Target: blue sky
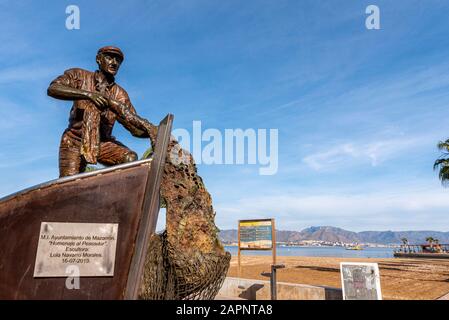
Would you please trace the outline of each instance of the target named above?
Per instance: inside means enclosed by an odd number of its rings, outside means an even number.
[[[341,0],[313,1],[234,1],[61,1],[0,1],[0,186],[0,196],[58,177],[57,158],[60,135],[67,125],[70,103],[46,97],[46,88],[52,79],[72,66],[95,70],[95,51],[104,44],[121,46],[126,56],[117,80],[128,92],[140,115],[156,123],[168,112],[175,113],[175,127],[192,130],[192,121],[201,119],[203,128],[254,128],[279,129],[279,170],[275,176],[260,176],[256,165],[199,165],[199,172],[212,196],[217,214],[216,223],[221,228],[235,228],[239,218],[275,217],[279,229],[298,230],[313,225],[331,225],[356,231],[369,230],[449,230],[449,190],[442,188],[431,165],[439,155],[435,143],[449,137],[449,122],[445,120],[449,105],[449,2],[435,0],[383,1]],[[72,3],[81,9],[81,29],[69,31],[65,27],[65,8]],[[114,135],[141,155],[149,141],[134,139],[117,124]],[[370,4],[378,5],[381,13],[381,30],[367,30],[365,8]]]

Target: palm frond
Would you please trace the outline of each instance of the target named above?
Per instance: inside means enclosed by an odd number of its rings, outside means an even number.
[[[448,139],[444,141],[440,141],[437,145],[437,147],[442,153],[439,158],[435,161],[433,165],[433,169],[434,171],[438,169],[439,170],[439,174],[438,175],[441,182],[444,187],[449,186],[449,139]]]
[[[443,166],[445,167],[441,167],[439,173],[439,177],[443,185],[447,186],[448,184],[449,186],[449,166]]]
[[[142,160],[145,159],[149,158],[152,155],[153,151],[153,150],[150,146],[150,148],[146,150],[143,154],[141,158]]]
[[[86,167],[84,171],[85,172],[90,172],[98,170],[96,167],[92,166],[86,166]]]
[[[444,141],[440,141],[437,145],[437,147],[439,150],[449,152],[449,139],[447,139],[447,140],[443,142]]]
[[[437,159],[434,164],[433,167],[434,170],[439,169],[437,168],[449,166],[449,158],[439,158],[441,159]]]

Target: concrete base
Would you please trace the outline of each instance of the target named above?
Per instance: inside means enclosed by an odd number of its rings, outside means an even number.
[[[342,289],[323,286],[314,286],[281,282],[277,282],[277,294],[278,300],[342,300]],[[244,279],[228,277],[225,280],[223,285],[218,294],[218,295],[222,297],[239,298],[251,300],[270,300],[270,282],[268,281],[251,279]]]

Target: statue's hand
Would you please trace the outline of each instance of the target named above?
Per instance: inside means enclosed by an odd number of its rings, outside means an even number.
[[[102,110],[108,107],[110,103],[108,98],[107,98],[100,94],[95,92],[89,92],[88,97],[100,110]]]
[[[145,130],[150,138],[154,150],[157,136],[158,126],[156,126],[150,123],[149,121],[145,120],[144,122]]]

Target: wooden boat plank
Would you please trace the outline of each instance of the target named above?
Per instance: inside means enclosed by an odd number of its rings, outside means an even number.
[[[134,167],[141,165],[148,165],[152,162],[152,158],[122,164],[110,167],[103,168],[98,170],[82,173],[53,180],[42,183],[22,190],[11,194],[4,197],[0,199],[0,204],[11,199],[16,198],[27,193],[38,189],[42,189],[58,184],[66,183],[66,182],[88,178],[92,176],[96,176],[110,172],[115,171],[119,171],[127,168]]]
[[[157,143],[153,157],[153,161],[146,185],[145,190],[145,196],[142,208],[142,215],[135,244],[134,254],[132,258],[125,295],[125,299],[138,299],[139,293],[143,279],[144,273],[144,268],[150,236],[155,232],[157,221],[158,212],[160,207],[160,187],[166,160],[168,146],[170,141],[172,124],[174,116],[169,113],[160,123],[157,136]]]

